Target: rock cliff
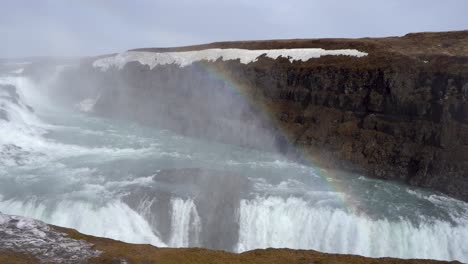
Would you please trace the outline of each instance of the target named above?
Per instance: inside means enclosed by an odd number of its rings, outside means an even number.
[[[160,53],[232,48],[254,50],[265,49],[321,48],[327,50],[354,49],[368,54],[362,57],[328,55],[306,60],[292,60],[284,57],[272,58],[264,55],[247,64],[238,60],[202,60],[183,67],[176,64],[150,66],[136,61],[126,63],[122,68],[111,68],[106,71],[92,65],[98,58],[84,59],[80,67],[63,72],[56,87],[68,87],[61,95],[66,98],[95,99],[94,111],[101,115],[132,120],[173,130],[179,133],[268,150],[277,150],[306,162],[312,161],[321,165],[359,172],[372,177],[403,181],[411,185],[435,189],[468,202],[468,31],[408,34],[402,37],[350,39],[312,39],[224,42],[169,49],[139,49],[134,52],[156,52]]]

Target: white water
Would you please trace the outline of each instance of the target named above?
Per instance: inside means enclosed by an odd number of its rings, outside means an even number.
[[[387,182],[350,175],[344,178],[332,179],[321,169],[294,163],[276,155],[182,137],[169,132],[140,127],[134,124],[124,124],[75,113],[55,110],[49,104],[43,112],[40,105],[47,105],[30,81],[22,77],[0,78],[0,83],[10,83],[17,86],[20,98],[18,104],[1,97],[0,106],[8,112],[9,120],[0,120],[0,211],[7,214],[27,216],[57,225],[74,228],[84,233],[136,243],[148,243],[158,246],[186,247],[202,243],[204,214],[198,201],[184,185],[161,186],[152,179],[160,168],[203,168],[233,171],[249,175],[252,189],[249,193],[243,193],[236,214],[239,218],[239,242],[228,250],[243,251],[256,248],[283,247],[318,250],[328,252],[357,254],[376,257],[426,258],[468,261],[468,204],[444,196]],[[170,203],[166,212],[157,209],[158,192],[170,190]],[[126,202],[131,196],[140,194],[143,190],[148,190],[135,207]],[[158,221],[160,214],[168,216],[169,230],[161,230]],[[330,183],[348,187],[344,193],[330,188]],[[36,111],[32,112],[26,108],[30,103]],[[165,238],[162,231],[170,234]],[[214,190],[200,190],[208,193]]]
[[[455,227],[444,221],[421,222],[418,227],[403,218],[399,221],[390,221],[385,219],[373,220],[365,216],[349,213],[342,210],[334,210],[311,206],[304,199],[291,197],[285,199],[277,197],[269,197],[242,201],[240,212],[240,236],[238,250],[243,251],[259,248],[278,247],[284,247],[302,249],[315,249],[323,252],[355,254],[376,257],[392,256],[402,258],[457,259],[465,260],[468,253],[468,222],[464,221]]]
[[[170,240],[170,247],[188,247],[190,242],[194,244],[198,244],[198,237],[195,237],[200,233],[201,225],[201,221],[195,206],[194,202],[191,200],[183,200],[179,198],[171,200],[172,208],[172,213],[171,230],[172,232]],[[191,241],[189,237],[191,232],[195,236]]]
[[[26,202],[6,200],[0,202],[0,207],[3,213],[19,215],[42,220],[51,224],[68,227],[79,230],[83,233],[120,240],[124,240],[131,243],[137,243],[152,244],[158,246],[166,246],[158,237],[156,237],[153,233],[148,223],[139,215],[133,210],[126,205],[120,202],[114,202],[108,203],[103,206],[97,207],[89,203],[76,201],[63,201],[53,206],[47,206],[46,203],[40,203],[36,201],[30,201]]]

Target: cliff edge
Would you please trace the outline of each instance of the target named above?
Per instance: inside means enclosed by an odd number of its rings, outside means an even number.
[[[64,93],[83,99],[90,97],[95,98],[92,111],[100,115],[134,120],[143,123],[173,130],[179,133],[256,148],[279,150],[286,155],[323,166],[344,169],[383,179],[403,181],[411,185],[434,189],[468,202],[468,31],[433,33],[414,33],[399,37],[350,39],[306,39],[224,42],[177,48],[149,48],[133,50],[120,54],[85,59],[79,69],[63,73],[62,82],[69,88]],[[232,49],[241,50],[241,56],[235,58]],[[255,51],[264,55],[252,55]]]
[[[302,263],[306,264],[315,263],[363,263],[411,263],[415,264],[432,263],[461,263],[456,261],[450,262],[427,260],[405,260],[390,258],[369,258],[351,255],[327,254],[309,250],[271,249],[249,251],[240,254],[197,248],[159,248],[149,245],[130,244],[114,240],[85,235],[71,229],[49,225],[36,220],[17,216],[11,216],[0,213],[0,263],[19,264],[42,263],[148,263],[170,264],[175,263],[218,263],[222,264],[233,263],[269,263]]]

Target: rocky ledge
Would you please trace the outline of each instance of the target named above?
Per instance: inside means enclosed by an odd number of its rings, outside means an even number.
[[[351,255],[328,254],[310,250],[270,249],[249,251],[240,254],[197,248],[159,248],[149,245],[130,244],[114,240],[85,235],[74,230],[45,224],[39,221],[17,216],[11,216],[0,213],[0,263],[18,264],[33,263],[114,263],[118,264],[129,263],[143,263],[147,264],[154,263],[175,264],[206,263],[219,264],[240,263],[272,264],[279,263],[301,263],[306,264],[317,263],[341,263],[345,264],[360,263],[386,263],[390,264],[405,263],[421,264],[426,263],[461,263],[459,262],[448,262],[428,260],[405,260],[390,258],[369,258]]]
[[[443,192],[468,202],[468,31],[408,34],[402,37],[347,39],[306,39],[259,41],[223,42],[204,45],[164,49],[149,48],[83,60],[80,67],[64,71],[56,85],[58,93],[74,103],[86,102],[84,110],[108,117],[122,118],[173,130],[178,133],[257,148],[278,150],[289,156],[318,163],[323,166],[352,170],[372,177],[402,181],[415,186],[424,187]],[[230,49],[242,49],[243,53],[237,58]]]

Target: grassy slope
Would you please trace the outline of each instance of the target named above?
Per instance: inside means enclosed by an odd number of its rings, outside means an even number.
[[[162,52],[199,50],[211,48],[232,48],[255,49],[274,49],[297,48],[313,48],[336,49],[357,49],[373,53],[378,52],[393,52],[403,54],[408,56],[429,55],[464,56],[468,56],[468,30],[463,31],[411,33],[401,37],[368,38],[346,39],[341,38],[319,39],[298,39],[276,40],[240,41],[231,41],[181,47],[167,48],[149,48],[133,49],[139,51],[145,51]]]

